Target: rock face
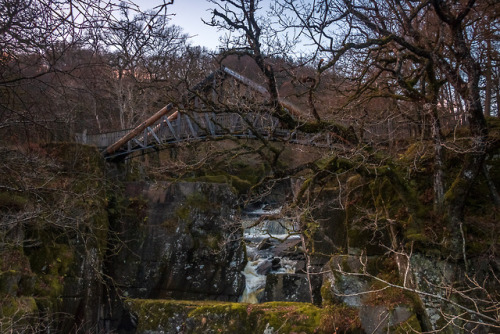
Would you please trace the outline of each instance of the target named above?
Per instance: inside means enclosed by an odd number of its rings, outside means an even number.
[[[386,235],[375,235],[355,213],[343,209],[333,198],[338,197],[333,189],[328,188],[308,215],[301,215],[296,224],[300,224],[301,238],[289,238],[281,244],[271,237],[256,240],[255,247],[245,247],[241,224],[235,219],[237,199],[228,184],[196,182],[131,182],[110,186],[105,180],[104,164],[96,148],[63,144],[49,146],[28,164],[22,165],[25,157],[18,158],[11,151],[6,157],[9,162],[0,166],[0,181],[8,186],[0,190],[0,304],[0,332],[30,332],[205,333],[341,332],[366,333],[441,331],[454,332],[446,317],[463,311],[448,300],[449,287],[471,278],[462,264],[445,260],[439,249],[426,250],[418,246],[410,258],[390,253],[381,245],[390,241]],[[246,255],[255,263],[255,275],[268,275],[267,281],[258,288],[260,305],[235,303],[243,293]],[[490,282],[490,258],[473,251],[466,264],[478,282],[485,282],[486,291],[498,291],[496,282]],[[271,213],[285,201],[288,188],[283,186],[279,193],[270,195]],[[26,192],[16,187],[26,181],[23,175],[11,172],[19,165],[34,176]],[[474,321],[463,326],[465,332],[486,333],[489,328],[477,326],[481,318],[470,317]],[[426,292],[425,296],[388,286],[383,281]],[[287,232],[267,225],[268,231],[279,234]],[[252,256],[263,251],[263,257]]]
[[[242,241],[242,228],[233,222],[235,198],[228,185],[212,183],[173,183],[165,182],[152,184],[144,183],[130,183],[126,185],[125,195],[127,204],[121,216],[113,222],[116,235],[125,242],[117,241],[116,247],[121,247],[119,252],[111,256],[108,266],[109,275],[113,277],[123,296],[134,298],[171,298],[189,300],[213,300],[236,301],[244,289],[244,278],[241,273],[246,264],[245,247]],[[113,310],[114,314],[112,321],[118,321],[122,311]]]
[[[333,256],[330,262],[324,269],[327,273],[324,278],[324,282],[322,292],[325,303],[341,304],[358,309],[358,314],[363,332],[378,334],[397,331],[406,332],[411,328],[415,331],[421,331],[421,327],[414,309],[412,300],[408,299],[402,291],[394,289],[381,290],[376,293],[377,287],[373,281],[362,275],[344,275],[337,272],[333,269],[337,268],[356,273],[362,272],[363,266],[358,256],[344,255],[342,256]],[[371,263],[378,261],[376,256],[370,257],[367,261]]]
[[[274,301],[282,301],[305,302],[311,302],[311,296],[309,284],[306,274],[296,274],[277,273],[267,275],[266,285],[263,298],[262,299],[263,302]]]
[[[0,170],[0,183],[15,186],[21,183],[21,179],[27,175],[33,191],[0,192],[0,236],[2,243],[0,250],[0,332],[25,333],[38,332],[94,332],[102,303],[101,272],[106,243],[108,217],[106,211],[105,188],[98,180],[104,177],[104,165],[98,151],[93,147],[60,143],[47,145],[42,153],[30,157],[31,163],[23,166],[26,157],[13,151],[5,155],[5,163]],[[22,174],[12,173],[12,166],[22,170]]]

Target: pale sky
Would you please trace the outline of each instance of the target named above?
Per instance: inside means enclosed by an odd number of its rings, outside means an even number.
[[[219,44],[218,39],[220,34],[216,28],[205,25],[201,20],[202,18],[208,21],[210,21],[211,16],[209,10],[213,5],[204,0],[174,0],[174,4],[168,6],[168,13],[176,15],[171,17],[171,24],[177,25],[183,28],[184,32],[191,36],[190,41],[192,45],[197,45],[204,46],[212,50],[216,50]],[[142,10],[150,9],[162,3],[162,0],[136,0],[134,2],[141,6]]]
[[[215,5],[205,0],[174,0],[173,5],[168,5],[168,14],[176,14],[171,17],[171,24],[177,25],[183,28],[184,32],[191,36],[190,41],[192,45],[198,45],[203,46],[211,50],[218,50],[219,44],[219,36],[224,32],[219,32],[217,28],[208,26],[202,22],[202,18],[209,22],[211,18],[210,9],[214,9]],[[146,10],[151,9],[163,3],[163,0],[130,0],[140,6],[142,10]],[[265,14],[273,0],[262,0],[260,4],[262,8],[261,14]]]

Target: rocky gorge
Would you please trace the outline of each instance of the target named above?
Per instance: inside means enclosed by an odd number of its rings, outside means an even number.
[[[133,177],[121,167],[106,166],[98,151],[91,147],[71,144],[51,144],[33,154],[33,167],[21,174],[13,168],[23,153],[13,150],[8,152],[10,165],[4,164],[2,173],[3,183],[12,188],[30,178],[30,185],[23,192],[2,188],[1,197],[2,224],[0,328],[2,332],[161,333],[396,333],[431,331],[488,333],[489,329],[480,323],[495,316],[477,310],[469,314],[474,321],[449,318],[451,314],[467,313],[472,307],[457,297],[449,298],[445,288],[469,277],[460,263],[447,261],[442,252],[422,236],[412,239],[412,254],[390,250],[391,234],[374,239],[372,231],[359,228],[359,212],[338,204],[338,188],[324,187],[308,210],[294,215],[303,203],[291,203],[307,185],[308,179],[285,179],[275,190],[252,201],[241,202],[241,195],[231,182],[208,182],[204,180],[158,180]],[[466,262],[476,282],[484,282],[483,288],[494,292],[495,281],[488,279],[488,272],[496,262],[483,256],[485,249],[468,233],[470,248]],[[363,187],[359,179],[349,177],[350,187]],[[379,194],[379,200],[391,201],[390,191]],[[449,325],[450,321],[459,323],[462,329]]]

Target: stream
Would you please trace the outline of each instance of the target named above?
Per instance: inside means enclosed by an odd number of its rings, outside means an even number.
[[[301,260],[300,250],[301,240],[296,227],[290,219],[278,218],[282,207],[264,204],[248,208],[243,212],[242,219],[242,224],[244,228],[244,237],[248,261],[243,273],[246,283],[244,292],[240,298],[240,302],[251,303],[256,303],[263,302],[264,293],[269,286],[266,287],[269,275],[291,274],[292,275],[296,273],[298,267],[305,261]]]

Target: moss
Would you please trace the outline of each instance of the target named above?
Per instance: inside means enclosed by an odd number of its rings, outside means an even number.
[[[250,181],[241,178],[237,176],[231,175],[230,178],[230,185],[235,189],[237,194],[244,194],[248,192],[252,187],[255,184]]]
[[[357,315],[357,310],[343,306],[337,307],[320,308],[308,303],[274,302],[259,304],[233,303],[223,302],[201,301],[194,302],[166,300],[138,300],[134,299],[126,302],[131,311],[138,316],[138,332],[144,332],[150,330],[165,330],[173,326],[186,326],[185,333],[211,332],[232,333],[262,333],[267,328],[272,328],[283,333],[299,332],[312,333],[330,333],[332,328],[347,332],[354,332],[360,327]]]
[[[0,276],[2,288],[9,286],[9,291],[2,290],[0,296],[3,301],[9,294],[18,298],[9,302],[20,310],[39,310],[56,328],[63,312],[69,312],[64,307],[71,304],[70,298],[65,299],[64,296],[74,297],[84,289],[92,289],[95,282],[83,280],[91,275],[82,272],[82,264],[102,259],[106,250],[108,234],[108,220],[106,190],[107,184],[104,178],[104,161],[97,149],[89,146],[66,143],[47,144],[44,151],[38,150],[36,154],[23,156],[26,171],[20,176],[14,173],[9,183],[25,182],[25,188],[30,190],[29,194],[21,193],[8,196],[4,193],[0,193],[0,203],[6,204],[9,210],[34,209],[38,214],[16,227],[15,240],[5,240],[10,244],[25,245],[1,253],[1,267]],[[11,158],[8,162],[11,170],[20,163]],[[2,275],[5,266],[10,269],[7,275]],[[18,239],[22,229],[23,240]],[[88,260],[89,252],[93,257]]]
[[[419,243],[424,246],[427,244],[431,243],[430,242],[429,238],[423,233],[417,233],[419,232],[414,233],[408,232],[410,233],[406,233],[406,239],[410,242],[415,242]]]
[[[247,312],[247,304],[229,303],[220,304],[203,305],[196,308],[188,313],[188,317],[193,319],[197,323],[196,330],[201,331],[209,329],[219,331],[223,331],[227,333],[233,333],[240,332],[240,329],[249,328],[249,315]]]
[[[240,170],[233,171],[230,173],[221,170],[219,171],[212,171],[213,174],[208,174],[186,178],[185,181],[194,182],[222,183],[229,184],[232,188],[235,193],[240,195],[245,194],[260,180],[263,174],[263,167],[259,167],[251,168],[244,168]]]
[[[18,283],[20,279],[20,275],[17,271],[13,270],[10,270],[0,273],[0,294],[1,296],[12,295],[17,295],[18,291]]]
[[[233,164],[230,168],[230,175],[234,176],[241,180],[245,181],[252,185],[256,184],[266,175],[267,171],[266,165],[262,163],[251,163],[239,161]]]
[[[335,302],[335,297],[331,289],[330,283],[328,280],[324,280],[324,281],[321,287],[321,291],[322,303],[324,306],[333,305]]]
[[[324,310],[323,316],[320,320],[320,330],[324,333],[340,333],[357,332],[361,333],[364,332],[360,329],[361,325],[359,317],[359,312],[357,309],[345,306],[346,305],[328,305]]]
[[[58,298],[62,295],[64,288],[64,280],[66,276],[68,276],[70,269],[74,262],[74,251],[66,244],[51,244],[48,240],[43,247],[30,254],[30,262],[33,270],[37,275],[37,279],[35,283],[35,296],[40,297],[45,297]]]
[[[185,205],[180,205],[182,206],[177,207],[175,211],[175,216],[180,219],[187,222],[190,216],[190,209],[189,207]]]
[[[164,220],[161,226],[172,232],[176,230],[179,225],[177,219],[173,219],[169,218],[165,220]],[[186,216],[186,213],[184,212],[178,212],[176,209],[176,214],[178,217],[182,216]]]
[[[200,241],[202,245],[209,248],[210,249],[215,251],[220,249],[221,244],[223,240],[223,236],[220,234],[208,234],[204,236],[201,241]]]
[[[13,321],[18,320],[24,317],[25,319],[29,315],[33,314],[38,310],[37,305],[33,297],[24,296],[22,297],[12,297],[0,300],[0,317],[10,318]]]
[[[345,166],[343,166],[342,159],[340,158],[336,155],[329,155],[325,157],[316,161],[315,163],[317,167],[321,170],[327,170],[334,171],[338,173],[341,173],[344,169]]]
[[[0,301],[0,331],[3,333],[30,333],[34,332],[34,329],[38,327],[39,316],[38,311],[39,310],[34,298],[30,296],[23,296],[19,297],[2,298]]]
[[[205,302],[175,301],[171,300],[159,300],[137,299],[130,299],[125,302],[125,304],[138,318],[138,332],[143,332],[147,330],[153,330],[161,328],[167,328],[172,320],[179,317],[183,320],[187,318],[188,313],[201,305],[205,305]]]
[[[196,210],[200,212],[208,212],[212,210],[216,210],[220,207],[221,203],[214,203],[210,201],[207,195],[201,192],[196,192],[186,197],[185,201],[185,205],[191,209],[192,210]]]
[[[199,213],[208,214],[213,210],[217,210],[220,208],[220,204],[211,202],[207,196],[201,192],[196,192],[186,197],[186,198],[180,205],[176,207],[175,212],[175,217],[187,223],[188,229],[191,224],[195,215]]]
[[[394,326],[390,327],[389,330],[390,333],[398,334],[413,333],[418,333],[422,332],[422,330],[421,326],[417,317],[418,316],[414,314],[408,319],[404,322]]]
[[[399,161],[408,164],[415,164],[416,161],[420,164],[423,162],[429,161],[432,157],[432,145],[429,145],[429,143],[424,141],[418,141],[408,146],[405,152],[399,155]]]
[[[227,175],[221,174],[217,174],[219,175],[205,175],[193,178],[190,178],[189,181],[194,182],[199,182],[218,183],[227,183],[228,181]]]
[[[13,210],[17,211],[22,210],[28,201],[28,198],[25,196],[8,192],[0,192],[0,210]]]
[[[372,283],[370,289],[376,292],[371,292],[363,302],[367,305],[375,305],[373,306],[383,305],[390,309],[392,309],[399,305],[407,305],[409,302],[403,290],[398,288],[389,287],[385,284],[378,281]]]

